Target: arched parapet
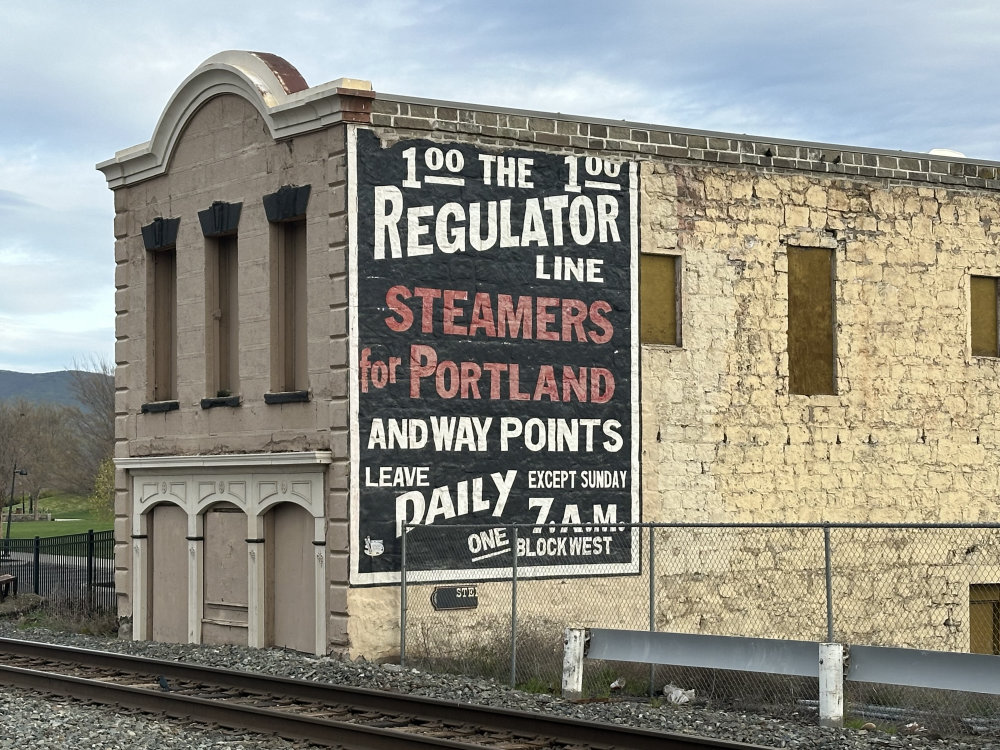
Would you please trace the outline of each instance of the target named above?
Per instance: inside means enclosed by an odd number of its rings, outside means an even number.
[[[180,477],[156,476],[138,476],[134,478],[133,493],[133,534],[140,534],[145,533],[139,521],[139,517],[147,515],[156,505],[167,503],[176,505],[187,510],[189,502],[187,481]]]
[[[165,173],[180,137],[191,118],[206,102],[218,96],[229,94],[243,97],[260,113],[272,137],[276,140],[308,132],[346,120],[351,122],[366,121],[370,99],[374,97],[370,82],[358,79],[343,78],[310,89],[297,69],[281,57],[267,53],[243,51],[225,51],[210,57],[182,82],[169,101],[157,123],[151,141],[117,152],[115,157],[97,165],[112,189],[135,183]]]
[[[322,474],[299,474],[295,476],[281,475],[255,475],[256,490],[254,494],[257,501],[256,513],[263,515],[278,504],[289,503],[299,506],[316,518],[324,518],[324,492]]]
[[[195,493],[195,501],[192,505],[191,512],[198,515],[202,514],[214,505],[223,504],[230,505],[238,508],[245,513],[249,513],[250,505],[250,484],[247,477],[241,475],[229,476],[224,475],[210,476],[194,475],[191,480]]]

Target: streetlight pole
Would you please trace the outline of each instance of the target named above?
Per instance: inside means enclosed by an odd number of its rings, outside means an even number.
[[[11,518],[12,514],[16,479],[17,475],[25,476],[29,473],[23,469],[18,469],[15,457],[12,473],[10,496],[9,504],[7,506],[6,532],[4,537],[3,558],[9,557],[9,542],[11,531]]]

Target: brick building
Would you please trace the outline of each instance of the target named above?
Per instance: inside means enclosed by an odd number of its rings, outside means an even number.
[[[342,79],[310,89],[291,65],[272,55],[228,51],[207,60],[175,91],[149,140],[99,165],[115,195],[117,351],[116,556],[119,608],[140,639],[280,645],[318,653],[390,654],[398,640],[398,585],[404,536],[409,574],[419,580],[499,581],[516,546],[527,576],[548,580],[638,572],[642,554],[628,521],[996,521],[1000,433],[997,220],[998,165],[954,156],[875,151],[376,94],[366,80]],[[554,531],[514,542],[501,530],[469,530],[468,524],[552,523],[581,525],[564,538]]]

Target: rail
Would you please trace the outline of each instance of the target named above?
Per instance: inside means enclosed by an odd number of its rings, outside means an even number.
[[[525,749],[551,747],[553,742],[591,747],[625,747],[637,750],[751,750],[759,746],[563,718],[314,682],[9,639],[0,639],[0,677],[6,684],[233,727],[342,747],[386,750],[428,748],[451,748],[455,750],[516,745]]]

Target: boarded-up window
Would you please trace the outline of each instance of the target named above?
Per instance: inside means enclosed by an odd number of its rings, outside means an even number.
[[[794,394],[811,395],[835,393],[835,376],[833,262],[833,250],[808,248],[788,247],[788,335],[789,391]]]
[[[652,344],[681,345],[680,336],[678,294],[678,272],[679,258],[676,256],[641,254],[640,260],[640,343]]]
[[[154,251],[148,254],[151,270],[152,304],[147,307],[149,342],[149,396],[152,401],[163,401],[175,399],[176,361],[176,250],[172,248]]]
[[[972,584],[970,588],[970,653],[1000,654],[1000,584]]]
[[[272,391],[285,392],[307,389],[306,324],[306,225],[304,218],[272,225],[271,281],[271,319]]]
[[[248,561],[247,544],[255,542],[246,539],[247,523],[246,516],[239,508],[227,504],[215,505],[204,514],[204,546],[202,638],[204,643],[247,645],[249,624]]]
[[[998,311],[997,278],[993,277],[971,276],[971,323],[972,355],[977,356],[995,357],[1000,356],[998,349]]]
[[[147,631],[155,640],[165,642],[186,643],[188,635],[187,557],[188,544],[185,539],[187,527],[187,515],[182,508],[171,503],[161,503],[152,508],[148,518],[149,560],[148,577],[145,582],[149,606],[146,625]]]
[[[206,240],[206,279],[208,350],[208,396],[227,396],[237,393],[238,387],[238,247],[236,234]]]

